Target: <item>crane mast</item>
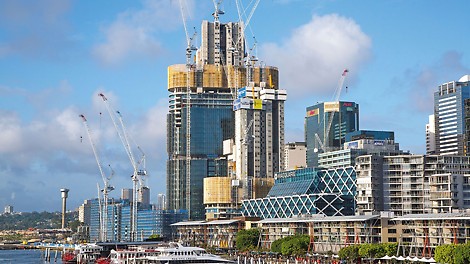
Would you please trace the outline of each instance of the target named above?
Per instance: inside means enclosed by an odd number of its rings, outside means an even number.
[[[83,114],[79,115],[82,120],[85,127],[87,131],[88,136],[94,155],[96,161],[104,184],[104,188],[100,191],[103,193],[103,208],[101,205],[101,201],[98,196],[99,201],[100,213],[100,233],[99,237],[100,241],[106,241],[108,238],[107,233],[108,227],[107,229],[108,219],[108,195],[110,191],[114,190],[114,187],[109,185],[109,182],[114,173],[111,168],[112,174],[108,177],[106,177],[104,172],[102,168],[102,165],[97,152],[95,144],[92,137],[91,130],[88,125],[87,120]],[[99,183],[98,188],[99,190]]]
[[[182,0],[179,0],[181,14],[183,22],[185,33],[187,45],[186,50],[186,101],[185,99],[186,107],[186,153],[185,157],[186,177],[186,181],[185,192],[186,202],[185,206],[188,213],[189,218],[191,218],[191,135],[190,137],[191,129],[191,93],[190,74],[192,65],[191,63],[192,51],[198,50],[191,44],[196,35],[196,31],[191,38],[187,29],[186,16],[184,12],[184,9]]]
[[[146,174],[145,170],[139,170],[139,166],[141,162],[137,162],[132,151],[129,140],[129,136],[122,120],[122,114],[118,111],[114,111],[109,104],[107,97],[102,93],[99,94],[105,104],[108,112],[115,128],[133,168],[132,180],[133,184],[132,192],[133,194],[131,206],[130,237],[130,241],[135,241],[137,238],[138,199],[138,183],[142,182],[139,177],[147,175]],[[119,119],[121,126],[118,126],[115,117],[115,112],[119,117]]]
[[[331,111],[329,115],[328,124],[327,124],[323,140],[323,143],[320,139],[317,133],[315,133],[315,142],[320,144],[321,147],[323,151],[328,151],[329,147],[330,147],[328,143],[329,135],[331,128],[334,116],[335,111]],[[332,101],[335,102],[339,102],[339,98],[341,94],[342,89],[346,76],[349,71],[348,69],[344,69],[340,79],[339,84],[335,90],[334,97],[333,95]],[[341,124],[339,124],[339,130],[341,130]],[[326,115],[326,113],[323,114]]]

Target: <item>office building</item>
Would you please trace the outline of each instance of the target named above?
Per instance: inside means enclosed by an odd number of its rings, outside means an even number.
[[[465,100],[470,98],[470,75],[465,75],[457,81],[453,81],[440,85],[434,95],[434,109],[436,141],[436,154],[443,155],[467,155],[466,145],[468,144],[468,140],[465,136],[466,129],[465,120]]]
[[[167,210],[157,209],[156,206],[144,206],[140,205],[137,211],[137,226],[136,230],[135,241],[143,241],[152,235],[158,235],[168,237],[172,237],[172,231],[170,225],[174,223],[187,220],[188,218],[187,212],[183,210]],[[130,227],[131,219],[131,208],[129,200],[118,199],[120,200],[110,200],[108,206],[108,217],[106,237],[104,240],[109,241],[131,241],[131,231]],[[97,198],[85,201],[81,208],[89,208],[89,242],[100,242],[101,221],[100,216],[100,203]]]
[[[307,108],[305,120],[305,137],[307,149],[307,167],[318,167],[318,154],[321,153],[330,151],[340,149],[345,141],[345,136],[347,133],[359,130],[359,105],[353,102],[348,102],[339,101],[335,102],[328,102],[318,103]]]
[[[394,132],[386,131],[360,130],[353,132],[347,133],[345,137],[346,142],[343,145],[342,149],[322,153],[318,154],[319,161],[318,162],[318,166],[322,168],[337,168],[351,166],[355,166],[355,159],[359,156],[369,154],[375,154],[385,156],[400,154],[404,154],[399,149],[399,144],[394,141]]]
[[[305,168],[307,167],[306,158],[306,143],[304,142],[289,142],[284,145],[284,167],[281,171],[293,170],[301,168]]]

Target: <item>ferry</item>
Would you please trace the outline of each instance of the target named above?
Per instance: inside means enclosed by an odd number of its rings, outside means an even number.
[[[187,247],[177,243],[169,243],[167,244],[161,244],[156,246],[144,245],[133,247],[123,250],[111,250],[109,258],[111,264],[184,264],[188,263],[195,264],[203,263],[224,264],[232,264],[236,262],[225,259],[219,256],[208,253],[203,248],[195,247]]]

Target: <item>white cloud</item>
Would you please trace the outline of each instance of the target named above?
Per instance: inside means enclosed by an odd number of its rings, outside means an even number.
[[[280,80],[282,88],[287,89],[290,98],[297,98],[321,94],[332,94],[336,87],[340,76],[344,68],[349,68],[353,75],[371,56],[371,40],[353,20],[334,14],[322,16],[313,16],[311,21],[295,29],[289,38],[284,40],[281,44],[269,43],[261,46],[261,55],[267,64],[279,67],[280,73]]]
[[[103,63],[109,65],[113,65],[130,58],[134,56],[147,57],[153,58],[161,53],[162,46],[158,38],[160,32],[171,30],[181,23],[180,9],[178,1],[156,0],[152,1],[148,0],[143,2],[143,6],[141,10],[133,11],[129,10],[118,15],[115,21],[103,29],[105,37],[104,42],[97,45],[93,48],[93,54]],[[187,1],[186,8],[189,12],[193,9],[193,1]]]

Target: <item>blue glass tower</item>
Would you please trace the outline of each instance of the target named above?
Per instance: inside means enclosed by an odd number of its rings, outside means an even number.
[[[339,101],[335,102],[325,102],[316,104],[307,108],[305,120],[305,138],[307,149],[307,167],[318,167],[318,153],[339,149],[345,141],[345,137],[347,133],[359,130],[359,105],[353,102],[348,102]]]

